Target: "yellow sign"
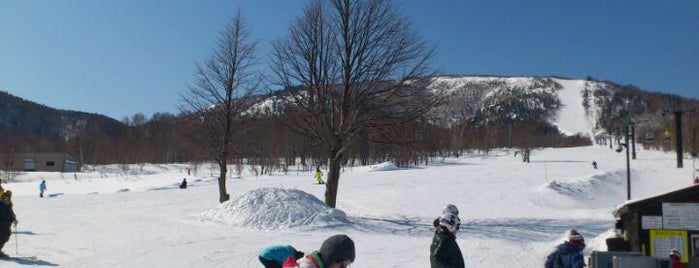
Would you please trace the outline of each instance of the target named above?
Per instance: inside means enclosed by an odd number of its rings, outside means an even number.
[[[677,249],[682,255],[681,262],[686,263],[689,261],[688,253],[688,235],[687,231],[677,230],[650,230],[650,254],[654,257],[663,259],[667,259],[671,249]]]

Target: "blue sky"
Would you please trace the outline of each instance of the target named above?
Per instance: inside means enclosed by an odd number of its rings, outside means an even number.
[[[89,0],[8,0],[0,3],[0,90],[29,100],[56,108],[103,114],[119,120],[140,112],[149,117],[156,112],[178,113],[181,95],[194,80],[195,63],[209,56],[220,32],[239,8],[251,29],[253,38],[259,41],[259,56],[264,64],[272,40],[285,36],[291,19],[300,15],[306,0],[170,0],[166,1],[116,0],[97,1]],[[431,66],[434,71],[445,74],[520,75],[554,75],[582,79],[589,76],[622,84],[633,84],[646,90],[665,92],[699,99],[699,0],[654,1],[535,1],[405,0],[399,2],[403,11],[428,44],[437,48]]]

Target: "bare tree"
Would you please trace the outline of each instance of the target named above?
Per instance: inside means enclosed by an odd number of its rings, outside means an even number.
[[[197,64],[196,81],[183,96],[184,105],[183,112],[190,115],[199,126],[195,138],[208,150],[209,154],[219,165],[220,173],[218,180],[220,197],[218,201],[223,202],[230,198],[226,191],[227,164],[233,152],[232,143],[242,126],[236,124],[251,104],[251,100],[257,91],[260,79],[254,75],[253,69],[255,62],[256,41],[251,41],[247,27],[239,12],[221,34],[217,46],[214,50],[212,56],[201,64]]]
[[[432,54],[412,29],[406,18],[400,15],[397,7],[391,0],[314,0],[305,9],[305,13],[292,24],[287,38],[274,43],[272,68],[280,83],[288,89],[301,116],[295,122],[299,131],[319,142],[327,153],[329,168],[325,194],[325,203],[335,208],[340,174],[340,167],[349,142],[364,128],[389,130],[392,126],[420,117],[432,103],[428,97],[423,90],[415,88],[408,80],[424,74],[427,62]]]

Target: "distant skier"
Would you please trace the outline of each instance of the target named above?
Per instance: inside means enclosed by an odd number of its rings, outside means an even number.
[[[43,198],[44,192],[47,191],[46,182],[47,181],[43,180],[42,181],[39,186],[40,194],[40,198]]]
[[[558,246],[555,251],[548,255],[545,264],[545,268],[554,268],[558,267],[569,268],[581,268],[585,266],[584,258],[581,252],[585,247],[585,242],[583,236],[574,229],[571,229],[569,233],[568,240]]]
[[[186,178],[183,178],[183,180],[180,185],[179,188],[182,189],[186,189],[187,187],[187,183]]]
[[[293,247],[289,245],[277,245],[275,246],[267,247],[260,252],[258,258],[265,268],[280,268],[290,257],[294,261],[298,259],[303,258],[304,254],[303,252],[297,250]]]
[[[317,168],[314,176],[316,179],[318,183],[319,184],[323,184],[325,183],[322,178],[323,174],[321,170],[318,168]]]
[[[449,204],[443,210],[443,214],[433,222],[436,228],[430,248],[430,263],[432,268],[463,268],[465,265],[462,253],[456,241],[456,233],[458,232],[460,225],[460,220],[458,216],[458,210],[455,205]]]
[[[11,227],[14,223],[15,228],[17,224],[16,216],[13,210],[13,205],[11,199],[12,193],[9,189],[0,196],[0,258],[8,258],[9,256],[1,251],[4,246],[9,240],[11,235]]]
[[[597,163],[598,162],[594,161],[592,163],[594,169],[597,169]]]

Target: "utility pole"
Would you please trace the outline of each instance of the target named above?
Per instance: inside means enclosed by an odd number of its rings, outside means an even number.
[[[632,120],[632,122],[630,122],[631,136],[632,154],[632,159],[636,159],[635,139],[635,124]]]
[[[626,157],[626,162],[627,182],[627,200],[631,200],[631,189],[630,174],[630,170],[629,149],[629,130],[628,125],[625,132],[625,137]]]
[[[683,166],[683,150],[682,129],[682,115],[684,112],[679,110],[675,110],[677,111],[674,111],[675,116],[676,132],[676,142],[677,164],[677,168],[682,168]]]

